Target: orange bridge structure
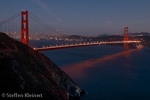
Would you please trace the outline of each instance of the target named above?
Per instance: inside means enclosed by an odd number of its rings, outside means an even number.
[[[0,23],[0,29],[5,28],[5,33],[6,31],[6,24],[7,22],[9,26],[10,25],[10,21],[16,18],[21,15],[21,42],[27,44],[25,45],[29,45],[29,23],[28,16],[34,20],[42,26],[44,27],[44,30],[42,30],[46,33],[47,31],[47,33],[51,31],[51,33],[63,34],[63,33],[52,27],[47,24],[32,14],[30,12],[26,11],[22,11],[22,12],[15,15],[1,22]],[[88,43],[90,42],[84,43],[72,44],[68,45],[70,44],[65,44],[53,46],[50,45],[49,47],[44,47],[44,46],[40,48],[33,48],[34,50],[39,51],[53,50],[60,49],[68,48],[79,47],[87,46],[100,45],[118,44],[124,44],[124,50],[128,50],[128,44],[131,43],[139,43],[142,41],[132,41],[128,40],[128,27],[124,27],[124,39],[123,41],[119,41],[105,42],[94,42]],[[39,28],[35,29],[38,30],[38,29]],[[30,15],[28,14],[30,13]],[[34,26],[36,26],[35,24]]]

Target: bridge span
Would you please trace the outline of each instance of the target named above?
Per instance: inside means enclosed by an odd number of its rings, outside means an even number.
[[[11,35],[13,30],[14,32],[15,28],[14,30],[14,25],[17,25],[17,23],[13,24],[14,20],[15,19],[19,16],[21,15],[21,32],[19,32],[21,36],[20,35],[21,39],[21,42],[27,44],[25,45],[29,45],[29,38],[32,38],[30,37],[29,37],[29,33],[37,34],[38,33],[42,34],[41,38],[42,37],[44,36],[48,37],[45,39],[52,37],[52,36],[55,37],[59,37],[57,36],[64,37],[68,36],[58,30],[54,28],[47,24],[37,17],[31,13],[27,11],[23,11],[21,12],[20,12],[9,18],[1,22],[0,23],[0,31],[8,34],[8,33],[10,34],[11,32]],[[134,43],[136,44],[142,42],[140,41],[132,41],[128,40],[128,27],[124,26],[124,39],[123,41],[119,41],[103,42],[96,42],[86,43],[72,44],[68,45],[68,44],[63,45],[65,44],[53,46],[50,45],[50,47],[44,47],[44,46],[41,48],[33,48],[34,50],[39,51],[53,50],[60,49],[68,48],[79,47],[88,46],[97,45],[101,45],[118,44],[124,44],[124,50],[128,50],[128,44],[130,43]],[[29,22],[28,17],[32,19],[32,20],[30,20],[30,24],[33,23],[35,24],[32,25],[27,25],[29,24]],[[35,31],[33,31],[33,26],[35,26],[35,29]],[[39,27],[36,27],[37,25],[34,23],[35,22],[39,25],[37,26]],[[30,30],[32,30],[32,31],[29,32],[29,26],[30,26]],[[10,22],[12,22],[12,26],[10,26]],[[15,35],[17,32],[15,30]],[[20,24],[18,24],[19,26],[20,28]],[[33,19],[34,21],[34,22],[32,22]],[[15,26],[16,28],[18,27],[16,26]],[[52,35],[47,35],[50,34]],[[35,36],[36,38],[36,35]]]
[[[50,45],[49,47],[47,46],[48,47],[43,46],[42,48],[33,48],[34,50],[39,51],[45,51],[50,50],[63,49],[67,48],[80,47],[87,46],[100,45],[106,45],[115,44],[119,44],[132,43],[139,43],[142,41],[115,41],[111,42],[94,42],[88,43],[90,42],[84,43],[80,43],[72,44],[68,45],[70,44],[67,44],[63,45],[65,44],[53,46]]]

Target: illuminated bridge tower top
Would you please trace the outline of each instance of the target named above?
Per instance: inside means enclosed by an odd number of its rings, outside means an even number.
[[[28,27],[28,11],[23,12],[22,10],[21,23],[21,42],[26,44],[29,45],[29,40]]]

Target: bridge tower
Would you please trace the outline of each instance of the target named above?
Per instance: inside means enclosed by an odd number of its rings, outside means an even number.
[[[128,42],[128,27],[124,27],[124,41]],[[124,50],[128,50],[128,43],[124,43]]]
[[[26,44],[29,45],[29,41],[28,28],[28,11],[23,12],[22,10],[21,21],[21,42]]]

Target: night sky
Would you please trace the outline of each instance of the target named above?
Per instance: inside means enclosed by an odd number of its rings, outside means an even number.
[[[0,0],[0,22],[7,18],[8,18],[22,10],[26,11],[27,10],[51,26],[59,30],[64,33],[69,35],[73,34],[82,35],[90,35],[111,34],[116,34],[120,32],[123,28],[124,26],[128,26],[131,33],[138,32],[150,32],[150,0]]]

